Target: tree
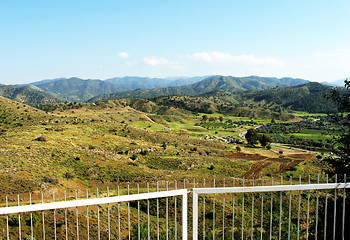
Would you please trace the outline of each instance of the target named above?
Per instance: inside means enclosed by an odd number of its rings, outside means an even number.
[[[208,116],[207,115],[203,115],[202,117],[202,121],[206,122],[208,118]]]
[[[250,129],[248,129],[246,134],[245,137],[248,143],[249,144],[254,146],[254,145],[258,143],[259,137],[258,131],[256,129],[252,128]]]
[[[262,147],[266,147],[270,142],[271,144],[271,138],[268,136],[264,134],[261,134],[259,137],[259,141]]]
[[[350,109],[350,81],[345,79],[345,89],[333,89],[331,93],[327,97],[333,100],[337,105],[338,110],[340,114],[332,115],[332,120],[336,123],[343,125],[346,129],[344,133],[337,138],[338,147],[335,152],[335,156],[327,157],[326,156],[325,160],[331,168],[328,172],[335,174],[350,174],[350,113],[349,115]]]

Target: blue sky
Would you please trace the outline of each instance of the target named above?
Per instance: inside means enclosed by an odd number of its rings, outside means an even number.
[[[206,0],[178,0],[174,1],[162,0],[83,0],[21,0],[3,1],[0,5],[0,83],[7,84],[24,83],[59,77],[75,77],[95,79],[104,79],[119,76],[143,76],[152,77],[209,75],[214,74],[241,76],[257,75],[261,76],[302,78],[314,81],[332,81],[350,76],[350,1],[346,0]]]

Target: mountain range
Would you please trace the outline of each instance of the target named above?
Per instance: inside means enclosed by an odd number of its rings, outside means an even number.
[[[94,97],[88,101],[91,102],[100,101],[112,99],[127,98],[149,98],[162,96],[179,95],[193,96],[198,95],[215,90],[223,90],[231,92],[240,92],[248,90],[259,90],[270,89],[277,86],[292,86],[302,84],[310,81],[300,79],[282,78],[283,79],[260,77],[254,76],[241,78],[229,76],[210,76],[198,82],[188,85],[179,86],[175,87],[170,87],[150,89],[142,89],[131,91],[117,92],[110,94],[106,94]]]
[[[125,98],[143,98],[152,99],[164,96],[199,96],[208,98],[215,96],[226,102],[226,105],[239,103],[241,105],[250,101],[257,102],[262,102],[296,110],[314,112],[330,112],[334,105],[329,101],[325,100],[324,95],[330,91],[331,87],[326,85],[301,79],[285,78],[274,78],[254,76],[244,77],[222,76],[216,75],[213,76],[166,78],[129,77],[113,78],[107,80],[71,78],[60,78],[44,80],[24,85],[4,85],[0,86],[0,95],[13,100],[31,105],[38,105],[53,104],[66,101],[73,102],[93,102]],[[205,106],[200,106],[198,110],[205,109]]]

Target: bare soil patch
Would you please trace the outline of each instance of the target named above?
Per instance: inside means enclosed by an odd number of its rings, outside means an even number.
[[[240,152],[236,152],[238,153],[235,153],[223,156],[223,157],[232,158],[241,159],[251,161],[257,161],[262,160],[267,158],[263,156],[258,154],[249,154]]]
[[[303,159],[309,159],[313,157],[313,155],[311,154],[288,154],[290,155],[285,155],[290,158]]]

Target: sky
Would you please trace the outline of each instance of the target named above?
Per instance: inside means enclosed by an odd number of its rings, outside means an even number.
[[[301,78],[313,81],[333,81],[350,77],[350,0],[175,0],[48,0],[0,0],[0,84],[17,84],[61,77],[77,77],[87,79],[103,79],[126,76],[158,77],[215,75],[281,77]]]

